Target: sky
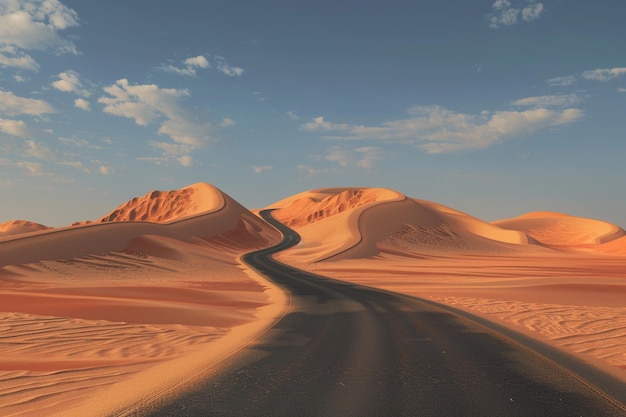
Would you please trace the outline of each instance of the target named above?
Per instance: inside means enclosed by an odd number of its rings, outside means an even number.
[[[126,201],[154,190],[176,189],[198,182],[209,182],[249,208],[260,208],[301,191],[324,187],[354,186],[391,188],[415,198],[437,202],[489,221],[518,216],[529,211],[546,210],[606,220],[626,228],[626,137],[626,2],[620,0],[581,1],[577,0],[319,1],[165,1],[0,0],[0,223],[21,218],[57,227],[104,215]]]

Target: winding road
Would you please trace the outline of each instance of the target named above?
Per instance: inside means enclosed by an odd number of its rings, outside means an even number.
[[[292,304],[289,312],[255,343],[230,357],[220,370],[190,392],[149,412],[153,416],[498,416],[626,416],[626,385],[564,354],[467,314],[423,300],[330,279],[305,272],[274,261],[272,255],[300,242],[298,235],[272,218],[270,211],[263,211],[261,215],[283,233],[285,239],[277,246],[248,254],[243,258],[246,263],[266,276],[290,294]]]

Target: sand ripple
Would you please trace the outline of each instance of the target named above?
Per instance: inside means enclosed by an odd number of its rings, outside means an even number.
[[[21,416],[32,415],[34,409],[40,415],[47,415],[47,411],[69,408],[85,400],[90,396],[108,386],[126,378],[135,372],[146,369],[146,365],[178,357],[197,349],[202,345],[223,336],[227,331],[215,328],[174,325],[155,325],[135,324],[56,317],[39,316],[21,313],[0,313],[0,381],[0,414],[4,416]]]
[[[604,360],[612,365],[622,368],[626,367],[626,352],[624,348],[626,344],[626,309],[611,307],[597,307],[589,308],[581,306],[533,303],[513,301],[503,301],[480,298],[458,297],[436,297],[437,301],[466,309],[493,318],[517,325],[536,333],[552,341],[557,345],[578,353],[583,353]]]

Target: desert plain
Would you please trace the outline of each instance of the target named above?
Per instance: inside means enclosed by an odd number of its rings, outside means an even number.
[[[257,215],[211,184],[200,183],[172,191],[155,191],[133,199],[100,218],[55,229],[26,220],[11,220],[0,225],[0,416],[55,415],[116,415],[181,392],[198,380],[210,376],[223,360],[254,341],[290,309],[289,294],[242,263],[243,254],[281,242],[281,234]],[[280,262],[329,277],[417,297],[453,306],[508,327],[563,350],[626,382],[626,232],[618,226],[604,221],[551,212],[535,212],[490,223],[437,203],[412,198],[391,189],[347,187],[309,190],[269,205],[274,217],[297,232],[302,242],[276,256]]]

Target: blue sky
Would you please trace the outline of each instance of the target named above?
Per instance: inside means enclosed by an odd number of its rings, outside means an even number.
[[[592,2],[572,0],[402,1],[231,1],[227,2],[165,1],[0,0],[0,205],[0,222],[21,218],[56,226],[101,216],[123,202],[154,189],[174,189],[200,181],[212,183],[248,207],[257,208],[307,189],[337,186],[377,186],[395,189],[413,197],[439,202],[490,221],[536,210],[550,210],[607,220],[626,227],[626,163],[626,49],[625,2],[616,0]]]

